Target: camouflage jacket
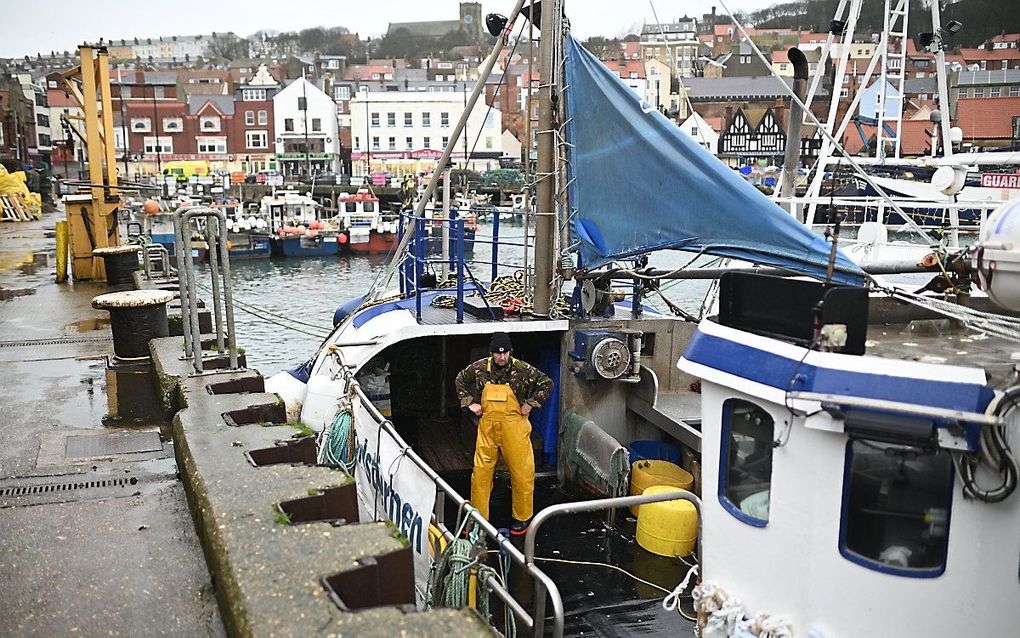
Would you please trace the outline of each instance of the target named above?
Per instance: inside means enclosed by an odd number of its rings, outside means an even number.
[[[455,380],[455,387],[462,407],[466,408],[473,403],[480,402],[483,387],[486,383],[503,384],[509,385],[518,401],[529,404],[534,408],[540,408],[549,397],[552,387],[552,380],[546,375],[533,366],[512,356],[509,363],[501,369],[491,362],[491,358],[482,359],[470,365],[458,373]]]

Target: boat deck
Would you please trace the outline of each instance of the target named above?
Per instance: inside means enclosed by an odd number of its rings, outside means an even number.
[[[1020,343],[986,335],[954,325],[950,320],[913,321],[908,324],[870,325],[868,331],[867,354],[884,358],[981,368],[985,371],[990,385],[1001,387],[1013,374],[1012,353],[1020,352]]]

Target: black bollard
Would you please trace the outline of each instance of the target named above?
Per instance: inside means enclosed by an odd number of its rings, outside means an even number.
[[[116,290],[128,289],[133,287],[132,273],[139,269],[138,254],[141,250],[141,246],[134,244],[124,245],[93,249],[93,256],[103,258],[107,277],[108,288]]]
[[[166,304],[174,297],[170,292],[151,290],[133,290],[100,295],[92,300],[93,308],[110,311],[115,359],[124,362],[149,360],[148,343],[150,339],[169,336]]]

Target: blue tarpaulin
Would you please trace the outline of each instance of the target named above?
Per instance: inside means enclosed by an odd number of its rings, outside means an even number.
[[[570,230],[580,243],[581,265],[589,269],[608,264],[614,260],[660,249],[681,249],[783,268],[824,279],[830,252],[829,242],[811,231],[699,145],[631,89],[574,39],[568,38],[566,63],[568,134],[570,146],[570,205],[578,210]],[[833,278],[838,283],[860,285],[865,280],[861,269],[841,253],[837,253]]]

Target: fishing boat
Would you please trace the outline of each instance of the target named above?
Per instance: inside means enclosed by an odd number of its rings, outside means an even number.
[[[1015,497],[1015,409],[1020,392],[1004,344],[984,334],[1017,336],[1016,323],[973,313],[932,296],[908,299],[983,329],[925,343],[907,327],[869,327],[869,277],[828,238],[815,234],[685,135],[568,35],[563,40],[562,2],[542,6],[543,77],[558,78],[541,89],[533,263],[516,275],[500,270],[501,238],[494,231],[491,270],[480,271],[462,250],[465,222],[456,215],[440,220],[453,239],[449,254],[437,260],[425,251],[434,181],[402,223],[391,262],[366,294],[338,309],[333,332],[307,363],[266,380],[266,389],[280,394],[290,415],[319,433],[320,461],[348,468],[356,481],[362,520],[389,520],[407,538],[414,553],[419,605],[435,605],[432,566],[446,550],[430,551],[430,533],[459,548],[458,533],[474,523],[511,566],[479,589],[479,596],[497,595],[507,612],[489,621],[508,634],[511,616],[534,635],[595,630],[596,621],[625,606],[642,610],[646,634],[688,633],[697,625],[702,636],[989,635],[1009,635],[1014,627],[1020,499]],[[515,356],[531,362],[553,379],[553,395],[531,418],[538,472],[557,485],[544,491],[521,551],[501,531],[510,513],[495,505],[489,522],[455,489],[471,465],[475,426],[451,392],[455,372],[483,355],[494,332],[510,333]],[[722,278],[718,318],[659,313],[647,304],[665,280],[688,275],[692,266],[655,273],[644,256],[665,249],[751,262],[798,278],[731,271]],[[631,454],[639,440],[675,445],[692,482],[666,489],[667,498],[687,500],[688,508],[651,508],[659,487],[636,489]],[[1009,289],[1018,270],[1007,232],[985,236],[983,252],[954,256],[954,286],[962,292],[972,273],[985,284],[999,262],[1000,304],[1020,306],[1020,296]],[[606,592],[599,586],[627,555],[636,556],[662,593],[640,596],[631,585]],[[577,535],[551,549],[548,519],[565,515]],[[581,562],[608,570],[587,582],[564,570]],[[636,178],[626,191],[613,187],[621,164]],[[496,32],[512,35],[524,0]],[[1020,209],[997,213],[1000,226],[1012,229]],[[486,78],[506,41],[499,41],[481,69]],[[635,522],[615,510],[644,500]],[[907,352],[898,355],[880,343],[883,332]],[[609,552],[610,539],[625,538],[629,549]],[[450,143],[435,172],[442,173],[456,143]],[[482,92],[481,82],[468,100],[467,113]],[[462,117],[449,137],[457,141],[465,123]]]
[[[389,254],[397,240],[398,224],[396,217],[383,215],[379,199],[367,189],[360,189],[355,194],[341,193],[337,198],[339,229],[339,245],[342,252],[357,254]]]
[[[335,255],[339,253],[339,229],[335,221],[323,213],[323,207],[310,196],[288,188],[263,197],[260,202],[260,213],[268,222],[271,237],[272,253],[273,257],[294,257]]]

